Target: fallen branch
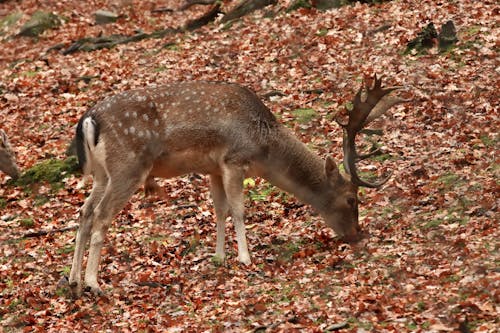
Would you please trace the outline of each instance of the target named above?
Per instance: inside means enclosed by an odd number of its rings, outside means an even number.
[[[139,32],[131,36],[116,34],[107,36],[87,37],[80,39],[74,42],[67,48],[61,52],[64,55],[80,51],[91,51],[108,48],[112,48],[117,45],[140,41],[149,38],[162,38],[166,36],[186,31],[193,31],[215,20],[217,16],[222,13],[220,1],[210,0],[187,0],[187,3],[181,7],[181,11],[186,5],[203,4],[215,4],[205,14],[198,18],[187,22],[183,27],[162,29],[154,31],[150,33]],[[249,13],[267,6],[276,4],[278,0],[244,0],[232,10],[222,17],[221,22],[224,23],[237,19]],[[63,47],[59,44],[48,49],[50,50],[58,50]],[[168,8],[160,8],[155,11],[168,11]]]
[[[191,31],[195,30],[215,20],[215,19],[220,12],[221,14],[220,8],[220,4],[215,4],[210,10],[200,17],[196,19],[190,21],[185,24],[184,29],[184,30]]]
[[[175,11],[171,8],[165,7],[160,7],[162,8],[157,8],[152,10],[152,13],[170,13]]]
[[[58,233],[75,230],[80,226],[77,225],[74,225],[66,227],[48,230],[41,230],[34,232],[29,232],[23,235],[22,238],[32,238],[37,237]]]
[[[88,37],[80,39],[74,42],[66,49],[61,53],[65,55],[79,51],[92,51],[107,48],[111,48],[117,45],[140,41],[141,40],[149,38],[161,38],[181,31],[177,29],[168,28],[166,29],[157,30],[149,34],[141,32],[131,36],[121,35],[114,34],[116,35],[93,37]]]
[[[170,289],[171,287],[172,286],[168,284],[151,281],[140,281],[134,283],[139,286],[144,286],[154,288],[163,288]]]
[[[201,5],[210,5],[216,3],[217,0],[186,0],[185,3],[178,9],[181,11],[185,10],[189,8],[194,5],[200,4]]]
[[[269,5],[275,5],[277,2],[277,0],[244,0],[232,10],[227,13],[221,20],[221,23],[225,23],[239,18],[246,15],[251,12],[265,7]]]

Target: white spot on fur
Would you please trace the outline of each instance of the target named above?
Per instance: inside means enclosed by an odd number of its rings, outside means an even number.
[[[132,126],[129,128],[130,135],[131,133],[132,135],[135,134],[136,129]]]
[[[128,135],[129,132],[127,128],[124,129],[124,134],[127,135]]]
[[[130,115],[128,111],[125,113],[125,117],[128,118]]]
[[[137,118],[137,112],[134,111],[132,114],[134,118]]]
[[[138,137],[142,138],[144,134],[144,133],[142,130],[138,132]]]
[[[154,125],[157,126],[159,126],[159,120],[157,119],[154,120]]]
[[[147,114],[143,114],[143,118],[146,122],[147,121],[149,120],[149,116]]]
[[[122,125],[122,122],[118,122],[118,126],[121,127],[122,127],[123,123]]]

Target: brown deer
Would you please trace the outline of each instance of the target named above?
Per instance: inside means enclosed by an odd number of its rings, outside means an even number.
[[[355,163],[366,156],[356,154],[355,136],[368,122],[382,114],[393,105],[404,100],[387,95],[397,87],[385,89],[381,87],[381,80],[375,79],[374,87],[366,91],[366,100],[361,99],[361,88],[354,100],[348,123],[344,125],[344,165],[348,175],[342,175],[331,157],[322,159],[313,153],[284,126],[277,119],[253,92],[236,84],[201,82],[185,82],[124,92],[103,100],[85,113],[78,123],[76,134],[77,155],[84,174],[91,174],[94,180],[92,190],[81,210],[80,223],[69,281],[73,295],[79,296],[82,290],[81,273],[85,245],[91,241],[84,282],[93,294],[101,292],[97,279],[101,248],[112,219],[122,208],[140,185],[154,186],[153,176],[167,178],[194,172],[210,175],[210,189],[214,204],[217,225],[216,256],[225,259],[225,219],[230,213],[236,232],[239,261],[247,265],[251,263],[245,235],[243,181],[245,177],[254,176],[262,177],[316,209],[328,225],[340,236],[348,240],[356,238],[360,231],[358,220],[358,186],[378,187],[388,180],[372,184],[359,178]]]
[[[15,157],[10,144],[7,136],[5,132],[0,129],[0,170],[4,171],[8,175],[15,179],[19,177],[19,170],[15,160]]]

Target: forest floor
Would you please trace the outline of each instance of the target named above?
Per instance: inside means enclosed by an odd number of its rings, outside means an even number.
[[[364,167],[395,172],[389,182],[378,190],[361,189],[360,224],[368,235],[360,244],[343,244],[312,209],[261,179],[246,183],[246,229],[253,263],[248,267],[238,263],[233,224],[227,223],[227,260],[221,264],[211,259],[215,250],[215,221],[206,177],[192,175],[161,181],[167,197],[145,198],[143,192],[137,192],[111,225],[103,252],[99,275],[106,296],[96,298],[87,293],[75,301],[68,296],[64,282],[69,273],[74,248],[75,230],[26,238],[27,233],[76,226],[78,212],[92,185],[77,190],[79,175],[68,174],[61,184],[38,183],[27,186],[15,186],[0,172],[0,331],[10,332],[206,332],[325,332],[499,332],[500,274],[498,209],[499,201],[499,31],[498,1],[425,1],[397,0],[375,5],[358,4],[325,11],[302,9],[286,12],[289,1],[284,0],[228,24],[212,23],[192,32],[183,32],[90,52],[77,52],[65,55],[50,47],[61,44],[66,47],[80,38],[177,27],[207,11],[207,6],[196,5],[186,10],[155,12],[153,8],[177,8],[178,1],[24,1],[0,2],[0,126],[8,133],[20,167],[25,171],[47,160],[63,160],[79,117],[96,102],[119,91],[155,84],[194,80],[229,81],[247,86],[261,96],[277,91],[281,94],[262,98],[277,117],[323,158],[329,155],[342,160],[342,130],[333,119],[353,97],[365,75],[384,74],[386,84],[406,87],[400,94],[413,101],[397,105],[376,125],[385,131],[380,140],[389,154]],[[443,53],[436,46],[421,54],[404,52],[407,44],[431,21],[439,28],[452,19],[457,29],[457,46]],[[64,18],[63,24],[36,37],[16,37],[18,30],[36,10],[49,10]],[[93,14],[99,8],[115,9],[122,15],[115,24],[95,25]],[[237,2],[223,1],[223,11]]]

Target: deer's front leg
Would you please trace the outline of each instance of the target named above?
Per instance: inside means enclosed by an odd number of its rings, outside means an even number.
[[[228,213],[228,205],[226,195],[223,184],[222,177],[217,175],[210,175],[210,190],[214,205],[216,216],[217,231],[216,240],[216,256],[219,260],[223,261],[225,258],[225,224]]]
[[[238,257],[239,261],[247,265],[251,265],[251,261],[248,249],[246,238],[244,220],[244,206],[243,183],[245,173],[243,167],[229,164],[225,164],[223,167],[223,173],[222,178],[227,201],[236,233],[238,248]]]

